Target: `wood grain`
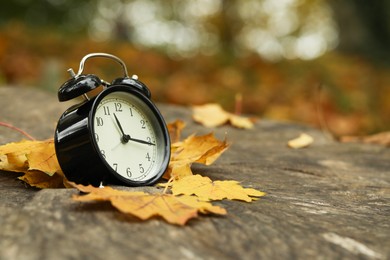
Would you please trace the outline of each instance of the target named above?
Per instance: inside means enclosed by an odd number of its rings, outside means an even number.
[[[195,132],[199,134],[213,131],[221,138],[227,137],[232,146],[214,165],[206,167],[194,165],[194,171],[216,180],[231,179],[238,180],[245,186],[265,191],[268,195],[253,203],[246,203],[235,201],[224,201],[216,203],[228,209],[227,217],[206,216],[191,221],[187,227],[179,227],[167,224],[159,219],[143,222],[122,215],[114,210],[107,204],[85,204],[72,201],[71,197],[76,191],[72,189],[53,189],[39,190],[27,187],[16,179],[17,175],[0,171],[0,259],[222,259],[390,259],[390,148],[364,144],[341,144],[325,136],[321,131],[302,125],[264,120],[259,120],[253,130],[239,130],[227,126],[210,130],[192,122],[190,109],[171,105],[159,105],[161,110],[168,122],[181,118],[187,123],[184,136]],[[7,121],[42,139],[52,137],[56,121],[67,105],[57,103],[55,95],[31,89],[0,87],[0,121]],[[287,141],[298,136],[302,131],[314,137],[314,143],[307,148],[294,150],[287,147]],[[0,143],[15,141],[22,138],[8,129],[0,129]],[[154,187],[142,187],[141,190],[154,191]]]

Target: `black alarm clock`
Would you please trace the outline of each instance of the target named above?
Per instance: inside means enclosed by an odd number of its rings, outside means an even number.
[[[151,94],[146,85],[139,81],[137,76],[129,77],[124,62],[114,55],[103,53],[92,53],[87,55],[81,60],[79,70],[76,75],[72,69],[68,70],[72,77],[58,89],[58,98],[60,102],[69,100],[80,96],[84,96],[84,101],[71,107],[63,113],[59,120],[56,128],[54,140],[56,153],[59,164],[67,179],[80,184],[97,186],[109,183],[118,183],[130,186],[152,185],[161,178],[168,166],[170,158],[170,139],[166,124],[161,114],[151,99]],[[93,57],[100,57],[112,59],[121,65],[124,72],[124,77],[116,79],[109,83],[92,74],[82,74],[86,60]],[[89,98],[87,92],[102,89],[96,96]]]

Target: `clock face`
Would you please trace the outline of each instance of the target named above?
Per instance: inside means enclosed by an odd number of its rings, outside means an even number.
[[[106,95],[100,101],[96,108],[93,118],[93,132],[96,145],[102,158],[115,174],[119,175],[123,179],[127,180],[134,183],[142,183],[160,176],[166,167],[169,148],[167,150],[167,143],[161,122],[150,107],[141,99],[136,95],[127,92],[117,91]]]

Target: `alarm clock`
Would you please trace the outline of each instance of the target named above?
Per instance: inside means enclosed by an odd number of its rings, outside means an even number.
[[[82,57],[77,75],[72,69],[68,70],[72,77],[58,89],[58,98],[60,102],[67,101],[80,96],[84,97],[83,101],[71,107],[62,114],[56,127],[54,140],[56,155],[60,166],[67,179],[80,184],[97,186],[109,183],[114,183],[135,186],[151,185],[158,181],[164,173],[168,166],[170,158],[170,138],[164,119],[156,106],[151,100],[150,90],[135,76],[129,77],[124,62],[116,56],[105,53],[92,53]],[[97,57],[111,59],[120,64],[124,72],[124,77],[116,78],[110,84],[93,74],[82,74],[86,60]],[[97,95],[91,98],[87,94],[93,90],[97,91],[101,90]]]

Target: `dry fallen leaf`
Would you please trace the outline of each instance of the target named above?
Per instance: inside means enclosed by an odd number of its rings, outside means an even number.
[[[193,106],[193,119],[197,122],[205,126],[210,127],[214,127],[219,126],[225,124],[229,122],[232,125],[238,128],[248,129],[253,128],[254,124],[252,119],[240,116],[227,112],[218,104],[211,103],[213,104],[207,104],[199,106]]]
[[[45,141],[23,141],[16,143],[9,143],[0,147],[0,155],[6,155],[9,163],[11,162],[12,166],[9,165],[11,169],[1,168],[10,172],[13,166],[17,166],[17,168],[21,168],[22,165],[26,165],[24,170],[39,170],[48,174],[48,175],[52,175],[57,172],[60,172],[61,170],[59,165],[55,154],[54,143],[53,138]]]
[[[185,127],[185,123],[181,120],[177,120],[171,123],[167,124],[167,126],[171,141],[171,143],[175,143],[179,141],[180,141],[181,133],[182,129]]]
[[[365,136],[345,136],[341,137],[340,141],[345,143],[350,142],[360,142],[370,144],[376,144],[380,145],[389,146],[390,148],[390,131],[386,131],[388,132],[383,132],[371,135]]]
[[[288,142],[288,146],[291,148],[297,149],[306,147],[313,143],[314,140],[310,135],[303,133],[298,137],[289,141]]]
[[[178,142],[172,145],[172,150],[171,159],[168,170],[165,175],[165,178],[170,179],[168,178],[172,177],[178,178],[192,174],[190,167],[193,163],[198,163],[202,164],[209,165],[219,158],[219,157],[229,146],[226,140],[222,141],[216,139],[213,133],[210,134],[199,136],[192,135],[181,142]]]
[[[27,163],[27,159],[25,155],[24,154],[20,155],[10,154],[7,155],[3,154],[1,155],[0,156],[0,170],[2,170],[14,172],[21,172],[25,171],[28,167]]]
[[[61,170],[56,157],[53,140],[41,141],[23,141],[0,146],[0,170],[21,172],[25,174],[18,178],[35,187],[45,188],[74,187],[87,195],[73,196],[76,201],[108,201],[121,212],[135,216],[142,220],[146,220],[156,216],[160,216],[171,224],[184,225],[189,220],[198,216],[198,213],[225,215],[226,209],[211,204],[207,201],[214,200],[231,199],[251,202],[258,197],[265,196],[263,192],[248,188],[244,188],[235,181],[216,181],[212,182],[209,178],[198,175],[193,175],[191,168],[192,163],[200,163],[206,165],[212,164],[230,145],[225,141],[218,140],[213,133],[201,136],[192,135],[180,142],[180,137],[184,124],[181,120],[168,125],[169,132],[173,142],[171,146],[172,151],[170,165],[165,177],[171,179],[165,186],[164,193],[154,194],[150,194],[142,192],[133,192],[116,190],[109,187],[99,188],[88,186],[78,185],[67,181]],[[165,191],[170,187],[174,194],[166,194]],[[243,120],[238,117],[231,117],[235,120]]]
[[[74,196],[74,200],[81,201],[108,201],[121,212],[135,216],[142,220],[146,220],[156,216],[160,216],[168,222],[172,224],[181,225],[185,225],[187,221],[198,216],[198,212],[205,214],[209,213],[222,215],[226,215],[226,210],[218,206],[215,206],[210,203],[198,200],[195,196],[175,196],[171,194],[149,194],[142,192],[121,191],[110,188],[111,187],[98,188],[91,186],[87,186],[71,184],[76,188],[85,193],[89,193],[86,195],[78,195]]]
[[[16,143],[9,143],[0,147],[0,169],[6,171],[22,172],[26,174],[19,178],[34,187],[43,188],[49,188],[64,187],[60,184],[64,178],[56,157],[55,152],[53,139],[44,141],[28,141],[24,140]],[[55,176],[52,178],[49,176]]]
[[[192,135],[179,144],[176,144],[176,149],[175,153],[172,157],[172,161],[182,161],[202,163],[202,164],[209,165],[213,163],[230,145],[225,141],[227,140],[221,141],[216,138],[213,133],[199,136]]]
[[[236,181],[229,180],[225,181],[213,181],[209,178],[198,175],[193,175],[184,177],[178,180],[173,181],[171,189],[174,195],[196,195],[200,200],[204,201],[221,200],[225,199],[234,200],[239,200],[249,202],[256,200],[257,197],[265,196],[265,193],[251,188],[244,188]]]
[[[59,177],[63,175],[59,165],[55,154],[54,143],[52,139],[45,141],[23,141],[16,143],[10,143],[0,147],[0,169],[7,171],[23,172],[27,175],[20,179],[35,187],[46,188],[50,187],[54,188],[58,186]],[[177,178],[193,174],[190,167],[193,162],[209,165],[215,161],[229,146],[226,141],[219,141],[212,133],[204,136],[190,136],[182,142],[177,142],[172,145],[172,156],[168,171],[165,176],[168,180],[172,175]],[[182,121],[178,121],[168,125],[170,129],[178,139],[184,124]],[[56,178],[51,179],[47,178],[43,181],[44,176],[38,173],[39,171],[45,173],[50,176],[57,174]],[[34,174],[37,175],[34,180]]]
[[[52,175],[51,176],[41,171],[33,170],[29,171],[26,171],[24,175],[18,178],[21,180],[29,184],[30,186],[42,189],[47,188],[63,188],[64,186],[64,177],[62,174],[56,173]]]

